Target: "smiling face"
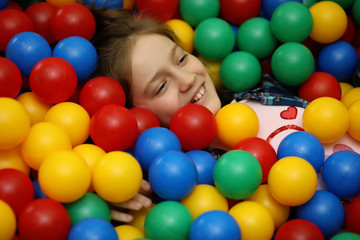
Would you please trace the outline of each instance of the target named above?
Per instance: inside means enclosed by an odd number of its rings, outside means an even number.
[[[133,106],[145,108],[153,112],[158,118],[162,126],[169,127],[171,119],[174,113],[181,107],[188,104],[197,104],[205,106],[215,115],[221,107],[221,103],[211,79],[203,64],[194,56],[186,52],[172,41],[164,36],[153,34],[143,35],[137,39],[133,49],[131,63],[131,95]]]

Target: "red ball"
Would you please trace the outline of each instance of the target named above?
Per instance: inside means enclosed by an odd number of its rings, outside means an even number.
[[[112,78],[104,76],[100,76],[89,80],[80,90],[79,101],[80,105],[85,108],[91,117],[97,110],[106,105],[113,104],[122,105],[120,106],[125,106],[126,100],[126,96],[123,88],[119,82]]]
[[[345,212],[345,228],[352,232],[359,234],[360,234],[360,195],[356,196],[358,197],[353,198],[347,206]]]
[[[94,143],[101,148],[106,151],[126,150],[133,144],[137,137],[138,131],[137,121],[134,115],[126,108],[122,106],[114,104],[110,104],[103,107],[96,111],[92,117],[90,123],[90,136]]]
[[[54,5],[47,2],[40,2],[30,5],[25,11],[25,13],[29,16],[32,21],[34,25],[34,32],[38,33],[39,34],[47,40],[49,44],[52,44],[56,42],[56,40],[53,35],[51,29],[51,19],[55,14],[56,13],[58,8]]]
[[[0,51],[6,52],[5,51],[8,43],[11,39],[13,37],[17,34],[23,32],[31,32],[34,30],[34,26],[32,21],[28,15],[21,11],[16,9],[4,9],[0,11]]]
[[[160,123],[158,119],[154,113],[147,109],[143,108],[133,108],[129,109],[134,115],[137,121],[138,129],[138,135],[139,135],[144,131],[150,128],[155,127],[160,127]]]
[[[71,228],[71,220],[69,215],[65,207],[60,203],[51,199],[45,198],[41,198],[28,203],[20,214],[18,222],[18,230],[20,239],[33,240],[66,240]]]
[[[230,23],[235,25],[239,25],[243,23],[245,21],[251,18],[257,17],[259,14],[261,7],[261,0],[220,0],[220,12],[223,18],[229,22]]]
[[[10,0],[8,4],[7,9],[16,9],[22,11],[23,11],[23,9],[21,5],[13,0]]]
[[[17,217],[20,213],[25,206],[34,199],[35,195],[35,191],[31,179],[26,174],[16,169],[6,168],[8,169],[0,169],[0,198],[6,202],[7,202],[14,212]]]
[[[340,40],[345,41],[351,44],[353,41],[355,37],[355,31],[356,29],[353,21],[352,18],[347,15],[347,26],[346,30],[344,34],[341,38]]]
[[[43,101],[50,104],[54,104],[66,101],[68,99],[72,96],[76,89],[77,85],[77,76],[75,70],[71,64],[65,60],[61,58],[55,57],[48,57],[39,61],[33,68],[30,74],[29,81],[32,92]]]
[[[277,161],[277,156],[276,152],[270,143],[269,143],[265,140],[261,138],[255,137],[252,137],[242,140],[235,145],[233,149],[243,150],[248,152],[252,154],[259,162],[261,166],[262,170],[262,181],[260,182],[264,183],[267,181],[269,172],[274,163]]]
[[[3,57],[0,57],[0,97],[6,97],[15,98],[19,93],[21,89],[22,85],[22,76],[20,70],[15,63],[8,59]]]
[[[342,99],[341,98],[341,87],[339,81],[332,75],[328,73],[324,72],[314,72],[307,81],[300,85],[299,90],[299,97],[300,97],[308,101],[311,101],[317,98],[322,97],[330,97],[335,98],[338,100]]]
[[[170,124],[170,129],[179,139],[181,143],[183,149],[188,150],[200,150],[210,145],[215,138],[217,134],[217,126],[216,122],[215,117],[210,110],[205,107],[201,105],[193,104],[189,104],[182,107],[176,111],[172,117]]]
[[[96,24],[94,16],[88,8],[83,5],[76,3],[70,3],[59,7],[57,11],[51,20],[51,27],[52,33],[56,40],[59,41],[65,38],[72,36],[79,36],[89,40],[93,37],[96,28]]]
[[[293,219],[281,225],[277,232],[276,232],[274,240],[305,240],[303,239],[310,240],[323,240],[325,239],[319,227],[313,223],[307,220],[301,219]]]
[[[165,21],[169,20],[174,16],[178,9],[179,1],[180,0],[137,0],[136,3],[137,8],[139,12],[143,14],[143,16],[146,16],[156,18],[160,20]]]

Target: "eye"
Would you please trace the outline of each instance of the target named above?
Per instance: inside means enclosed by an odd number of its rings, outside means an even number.
[[[185,62],[185,61],[188,56],[188,54],[184,54],[180,59],[178,63],[178,65],[180,65]]]
[[[165,81],[166,82],[162,82],[156,90],[154,94],[155,96],[159,94],[163,91],[165,87],[167,82]]]

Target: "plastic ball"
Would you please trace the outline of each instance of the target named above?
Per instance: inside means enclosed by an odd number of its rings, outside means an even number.
[[[333,153],[326,160],[322,168],[321,175],[324,183],[328,190],[336,195],[340,198],[352,198],[357,196],[360,192],[360,177],[358,173],[360,170],[360,156],[358,153],[348,150],[344,150]]]
[[[28,176],[24,173],[16,169],[12,169],[0,169],[0,199],[4,201],[9,205],[16,216],[18,217],[20,213],[26,205],[34,199],[34,194],[35,194],[32,182]]]
[[[284,42],[301,42],[308,38],[312,30],[313,25],[313,21],[312,16],[308,8],[301,3],[292,1],[290,1],[282,4],[277,7],[273,13],[271,17],[270,23],[271,29],[274,35],[279,41]]]
[[[85,161],[77,154],[70,150],[65,150],[63,151],[58,151],[51,154],[44,159],[38,171],[38,177],[41,188],[48,197],[55,200],[63,203],[67,203],[75,201],[81,198],[87,191],[89,187],[91,179],[91,172],[89,167]]]
[[[297,207],[296,212],[296,217],[302,219],[310,221],[314,223],[319,227],[323,234],[326,239],[332,236],[340,230],[344,222],[345,214],[344,208],[340,200],[337,196],[330,192],[323,190],[317,190],[314,195],[309,201],[302,205]]]
[[[218,160],[214,168],[214,181],[215,185],[220,192],[222,194],[228,198],[237,200],[244,199],[252,195],[257,189],[261,185],[262,173],[261,166],[259,162],[251,153],[241,150],[231,150],[222,155]]]
[[[271,68],[274,75],[277,80],[282,83],[289,86],[297,86],[305,82],[310,77],[314,70],[315,65],[314,58],[312,53],[307,47],[300,43],[296,42],[286,42],[278,47],[273,54],[271,58]]]
[[[235,219],[230,214],[225,211],[215,210],[204,213],[194,220],[193,224],[191,226],[190,232],[189,239],[194,240],[208,239],[219,240],[223,239],[232,240],[241,239],[241,231]]]
[[[149,110],[144,108],[138,108],[134,107],[129,109],[134,115],[137,121],[138,129],[138,133],[139,135],[144,131],[150,128],[155,127],[160,127],[160,123],[156,115]]]
[[[166,200],[179,200],[189,195],[193,190],[196,185],[197,175],[196,167],[190,158],[185,153],[178,151],[167,151],[158,155],[151,164],[149,168],[148,173],[149,182],[152,188],[157,195]]]
[[[193,222],[192,216],[188,209],[182,204],[176,201],[164,201],[159,203],[152,208],[147,215],[145,220],[145,224],[144,228],[146,237],[153,239],[175,239],[184,240],[188,238],[191,226]]]
[[[308,132],[300,131],[298,132],[294,132],[286,136],[280,143],[277,150],[277,157],[280,159],[285,157],[294,156],[299,157],[309,162],[314,168],[317,173],[323,165],[325,158],[325,152],[324,147],[320,140],[314,135]]]
[[[216,122],[215,117],[210,110],[205,107],[201,105],[193,104],[188,104],[178,109],[172,116],[169,129],[176,134],[179,139],[181,143],[182,148],[186,150],[199,150],[204,148],[208,146],[212,143],[215,138],[217,134],[217,126]]]
[[[143,170],[148,170],[151,164],[158,155],[164,152],[169,151],[182,151],[181,144],[179,139],[173,132],[166,128],[160,127],[155,127],[146,130],[137,138],[134,149],[134,155],[140,164]]]
[[[100,240],[118,240],[118,236],[116,232],[114,227],[111,224],[111,223],[103,219],[94,217],[92,218],[87,218],[80,221],[75,224],[71,229],[68,235],[67,239],[70,240],[88,240],[90,236],[90,238]]]
[[[307,202],[314,194],[316,190],[317,186],[317,175],[315,170],[313,166],[307,161],[299,157],[293,156],[289,156],[278,160],[273,166],[269,172],[268,181],[269,190],[274,199],[280,203],[287,206],[298,206]]]
[[[240,25],[247,20],[252,18],[257,17],[261,9],[261,0],[250,0],[240,1],[234,0],[230,1],[220,0],[220,12],[223,18],[230,23],[234,24],[239,26]]]
[[[336,234],[330,239],[333,240],[360,240],[360,238],[359,234],[358,234],[351,232],[341,232]]]
[[[274,226],[274,222],[272,217],[270,213],[264,206],[259,203],[252,201],[243,201],[235,205],[229,210],[229,214],[235,218],[241,230],[241,240],[264,239],[271,239],[275,230]]]
[[[219,0],[212,0],[204,2],[205,1],[197,0],[183,0],[179,2],[179,8],[180,14],[182,19],[192,26],[196,27],[203,21],[209,18],[212,18],[217,17],[220,11],[220,4]]]
[[[236,37],[231,25],[222,19],[213,17],[205,20],[198,24],[194,32],[194,47],[198,54],[209,60],[218,61],[216,60],[221,60],[231,53],[235,45]]]
[[[76,72],[72,65],[64,59],[57,57],[49,57],[39,61],[34,67],[31,72],[29,80],[31,89],[34,94],[46,103],[50,104],[54,104],[66,101],[72,96],[76,89],[77,85],[77,77]]]
[[[355,233],[360,234],[360,215],[358,214],[360,210],[360,195],[358,195],[350,201],[350,202],[345,209],[345,228],[350,230],[350,231]]]
[[[221,210],[227,212],[229,209],[228,203],[226,197],[221,194],[217,189],[217,188],[211,185],[203,184],[199,184],[201,185],[196,185],[192,192],[187,196],[185,198],[181,199],[181,203],[190,211],[194,219],[198,218],[201,215],[206,212],[214,210]]]
[[[1,2],[0,6],[0,10],[2,10],[8,7],[9,1],[10,0],[3,0],[5,1]]]
[[[277,229],[287,221],[289,217],[290,213],[290,207],[282,204],[275,200],[272,196],[269,190],[269,188],[267,184],[263,184],[259,186],[259,188],[250,197],[245,200],[250,201],[252,201],[257,202],[264,206],[270,213],[274,221],[275,230],[276,229]]]
[[[340,82],[339,85],[340,83],[341,91],[341,99],[342,101],[342,97],[352,89],[355,87],[351,84],[346,82]]]
[[[99,161],[95,166],[93,172],[93,185],[95,190],[98,195],[107,201],[114,202],[123,202],[128,200],[132,198],[137,193],[140,188],[143,176],[143,174],[140,166],[136,159],[130,154],[126,152],[120,151],[113,151],[105,154]]]
[[[73,3],[77,2],[75,1],[77,0],[45,0],[48,2],[56,6],[56,7],[60,7],[66,4]]]
[[[109,104],[99,109],[92,117],[90,121],[90,136],[94,143],[106,151],[124,150],[128,148],[135,142],[138,132],[137,122],[134,115],[126,108],[122,106],[114,104]]]
[[[136,3],[137,8],[139,12],[145,16],[148,16],[158,18],[159,20],[166,21],[171,19],[174,15],[178,9],[179,0],[137,0]]]
[[[332,1],[321,1],[309,7],[313,20],[313,27],[311,32],[310,37],[317,42],[326,44],[334,42],[342,37],[346,30],[347,24],[347,16],[345,10],[338,4]]]
[[[23,77],[29,77],[33,69],[37,63],[41,60],[52,56],[52,51],[48,42],[40,35],[34,32],[21,32],[16,35],[9,41],[5,52],[5,56],[16,64],[19,68],[21,72]]]
[[[357,100],[349,106],[348,110],[350,118],[350,123],[349,127],[348,132],[350,135],[351,136],[358,141],[360,141],[360,127],[358,123],[359,123],[360,119],[360,100]]]
[[[18,146],[15,147],[10,149],[0,150],[0,160],[1,158],[0,165],[0,169],[8,169],[6,168],[14,169],[18,170],[24,173],[25,173],[28,177],[30,172],[30,168],[24,161],[19,148],[18,149]]]
[[[358,0],[354,0],[352,8],[352,14],[354,21],[357,25],[358,26],[360,26],[360,1]]]
[[[39,34],[45,38],[49,44],[52,44],[56,42],[56,40],[53,35],[51,29],[51,19],[55,14],[56,13],[58,8],[52,4],[51,4],[47,2],[40,2],[30,5],[27,9],[26,7],[25,13],[29,16],[32,21],[34,25],[34,32],[38,33]]]
[[[228,146],[233,147],[240,141],[250,137],[256,137],[259,129],[259,121],[258,117],[256,113],[252,108],[247,105],[243,103],[231,103],[226,105],[219,110],[215,116],[218,131],[217,134],[218,139],[224,144]]]
[[[22,11],[20,11],[16,9],[2,9],[0,13],[0,25],[1,33],[2,33],[0,37],[0,51],[6,52],[5,51],[7,46],[9,42],[13,37],[19,33],[24,32],[30,32],[34,31],[34,25],[32,21],[29,16]]]
[[[2,216],[0,220],[0,238],[3,239],[12,239],[14,236],[16,232],[17,222],[16,217],[12,209],[9,205],[9,204],[2,200],[0,200],[0,210],[2,214]]]
[[[156,204],[153,203],[150,207],[144,208],[139,209],[141,210],[130,210],[129,215],[130,213],[133,217],[133,219],[129,224],[134,227],[135,227],[140,230],[143,234],[145,234],[144,225],[146,217],[148,213]]]
[[[289,239],[296,240],[300,240],[304,239],[311,240],[323,240],[325,239],[319,227],[313,223],[307,220],[301,219],[292,219],[281,226],[275,234],[274,240],[285,240]]]
[[[55,105],[50,108],[47,112],[44,118],[44,121],[54,123],[65,131],[69,136],[73,147],[84,143],[88,139],[89,135],[90,118],[87,112],[81,105],[71,102],[63,102]]]
[[[29,132],[30,126],[30,119],[28,114],[23,106],[17,101],[11,98],[5,97],[0,97],[0,149],[10,149],[18,145],[24,141],[26,137]]]
[[[352,79],[352,78],[356,71],[358,62],[359,62],[359,58],[355,48],[351,44],[344,41],[338,41],[333,43],[332,43],[325,46],[321,49],[318,56],[318,60],[319,70],[325,72],[329,73],[336,77],[338,81],[344,81]]]
[[[145,238],[145,236],[143,232],[135,227],[130,225],[125,224],[123,225],[119,225],[115,227],[115,229],[120,240],[121,239],[141,239]]]
[[[303,115],[303,126],[306,132],[312,133],[314,135],[323,143],[331,143],[335,142],[339,139],[348,131],[349,125],[349,115],[348,111],[343,103],[338,100],[334,98],[328,97],[321,97],[316,99],[309,103],[305,109]]]
[[[193,41],[194,37],[194,31],[191,25],[184,21],[185,20],[177,19],[171,19],[165,22],[166,26],[170,28],[175,34],[178,38],[179,39],[178,43],[182,48],[185,52],[192,53],[194,49],[194,45]]]
[[[197,184],[203,184],[214,185],[213,174],[213,170],[217,160],[212,154],[207,151],[201,150],[192,150],[185,153],[191,158],[191,159],[195,165],[197,172]]]
[[[46,198],[48,198],[44,192],[42,190],[40,186],[39,181],[38,179],[35,179],[32,181],[35,192],[35,199]]]
[[[66,204],[65,203],[65,207],[71,219],[71,224],[74,225],[83,219],[95,217],[103,219],[110,222],[111,217],[109,205],[100,197],[94,193],[86,192],[81,198],[76,201]]]
[[[351,104],[360,99],[360,87],[354,87],[348,91],[341,99],[341,102],[346,106],[344,107],[349,108]]]
[[[255,17],[245,21],[244,23],[239,26],[238,31],[236,37],[237,43],[236,41],[238,47],[240,51],[245,51],[250,53],[260,59],[270,56],[277,47],[277,40],[274,35],[271,29],[270,25],[270,21],[265,18],[259,17]]]
[[[15,98],[19,93],[21,89],[22,85],[22,78],[20,70],[15,63],[8,59],[3,57],[0,57],[0,97],[4,97]]]
[[[51,104],[46,103],[42,101],[32,92],[24,92],[17,96],[16,99],[25,109],[27,112],[30,118],[30,126],[31,126],[39,122],[43,121],[45,116],[47,112],[52,106]]]
[[[44,198],[40,199],[37,199],[27,204],[21,213],[18,220],[18,230],[20,239],[39,240],[43,240],[50,239],[59,240],[66,239],[70,230],[71,226],[70,218],[64,206],[60,203],[51,199]]]
[[[201,56],[198,56],[198,58],[206,67],[206,69],[216,89],[216,90],[220,90],[224,87],[220,78],[220,76],[219,71],[220,73],[221,60],[217,61],[214,61],[208,60]]]
[[[262,0],[262,13],[265,18],[270,19],[274,11],[282,4],[287,2],[294,1],[301,3],[304,2],[301,0]]]
[[[322,97],[332,97],[338,100],[341,100],[341,87],[339,82],[334,76],[329,73],[325,72],[314,72],[307,81],[300,85],[298,96],[308,101],[311,101],[317,98]]]
[[[224,86],[231,91],[236,92],[241,92],[249,89],[254,87],[260,82],[261,76],[261,66],[259,60],[252,54],[248,52],[244,51],[236,51],[227,55],[223,60],[221,64],[220,70],[220,74],[221,80]]]
[[[56,12],[51,19],[51,30],[53,35],[57,41],[61,41],[65,38],[73,36],[78,36],[88,40],[91,40],[95,32],[96,24],[94,16],[90,10],[82,4],[76,3],[70,3],[59,7]]]
[[[120,0],[85,0],[84,3],[87,4],[91,4],[95,6],[96,8],[115,9],[121,8],[128,9],[133,9],[133,8],[135,4],[135,0],[124,0],[126,1]]]

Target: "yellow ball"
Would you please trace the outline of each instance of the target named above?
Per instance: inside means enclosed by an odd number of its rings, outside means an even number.
[[[30,128],[29,133],[25,140],[21,143],[21,152],[25,162],[33,169],[38,170],[41,164],[46,157],[52,153],[59,150],[71,150],[72,147],[70,139],[66,133],[61,128],[54,124],[49,122],[41,122],[36,124],[35,124]]]
[[[196,185],[192,192],[187,196],[181,200],[182,204],[187,207],[194,219],[200,215],[208,211],[213,210],[217,210],[228,211],[229,209],[228,203],[226,197],[221,194],[217,189],[217,188],[211,185],[203,184],[199,184],[201,185]]]
[[[243,201],[235,205],[229,210],[229,214],[233,216],[239,225],[241,232],[241,240],[250,240],[271,239],[273,235],[274,231],[274,224],[273,219],[270,213],[264,206],[259,203],[252,201]]]
[[[334,98],[328,97],[321,97],[312,101],[305,109],[303,115],[303,126],[305,131],[311,133],[317,137],[323,143],[333,143],[340,139],[348,130],[349,126],[349,114],[347,109],[345,105],[340,101]]]
[[[346,106],[344,107],[349,108],[350,105],[357,100],[360,99],[360,87],[356,87],[351,89],[343,96],[342,95],[341,102]]]
[[[120,225],[115,227],[115,232],[116,230],[119,239],[122,240],[131,240],[141,238],[145,238],[145,236],[143,232],[135,227],[130,225],[126,225],[126,224],[124,225]]]
[[[278,160],[272,167],[269,172],[268,179],[268,183],[269,191],[274,199],[280,203],[287,206],[298,206],[307,202],[314,194],[316,190],[317,186],[317,174],[315,170],[311,164],[307,161],[299,157],[289,156]]]
[[[15,148],[3,150],[0,150],[0,169],[10,168],[15,169],[16,169],[23,172],[27,175],[29,175],[30,171],[30,167],[25,163],[21,154],[20,149],[19,147],[15,147]]]
[[[215,117],[217,124],[217,135],[219,140],[224,144],[230,147],[234,147],[238,142],[244,139],[251,137],[256,137],[259,129],[259,121],[258,117],[256,113],[252,108],[247,105],[243,103],[230,103],[221,108],[218,112]]]
[[[341,91],[341,97],[342,97],[352,89],[354,88],[352,85],[346,82],[340,82],[339,85],[340,83]]]
[[[31,126],[35,124],[44,120],[45,115],[52,105],[43,102],[37,98],[33,92],[25,92],[18,96],[16,99],[19,103],[21,103],[27,112],[30,118],[30,124]]]
[[[91,172],[89,167],[85,161],[77,154],[70,150],[64,150],[55,152],[45,158],[38,172],[38,176],[39,184],[45,195],[52,199],[63,203],[67,203],[75,201],[81,198],[86,193],[91,181]]]
[[[275,200],[272,196],[269,191],[269,188],[267,184],[263,184],[258,188],[254,194],[253,194],[248,198],[245,200],[254,201],[259,203],[262,205],[269,211],[273,218],[275,226],[275,229],[278,229],[282,224],[286,222],[289,216],[290,212],[290,207],[282,204]]]
[[[74,0],[46,0],[47,2],[52,4],[56,6],[56,7],[60,7],[66,4],[71,3],[75,3],[78,1]]]
[[[221,60],[219,61],[213,61],[203,58],[205,57],[199,56],[198,58],[204,65],[205,66],[208,73],[209,74],[216,89],[216,90],[220,90],[224,88],[223,84],[220,77],[220,72]]]
[[[132,198],[137,193],[140,188],[143,176],[141,167],[137,160],[130,154],[126,152],[120,151],[114,151],[106,153],[102,158],[96,165],[93,172],[93,185],[95,190],[99,196],[108,201],[113,202],[123,202],[128,200]]]
[[[30,119],[28,114],[23,106],[19,102],[14,99],[5,97],[0,97],[0,149],[9,149],[14,147],[20,144],[26,137],[29,131],[30,127]]]
[[[71,140],[73,147],[83,143],[87,140],[89,136],[90,118],[88,113],[81,105],[71,102],[61,102],[51,107],[48,111],[45,116],[44,121],[51,122],[55,124],[61,128],[67,133]]]
[[[316,3],[309,8],[313,19],[313,27],[310,36],[313,40],[317,42],[326,44],[331,43],[341,38],[345,32],[347,27],[347,17],[346,13],[342,7],[338,4],[333,1],[323,1]]]
[[[360,98],[350,105],[348,109],[350,118],[350,123],[349,127],[348,132],[352,137],[358,141],[360,141]]]
[[[144,226],[146,217],[149,212],[155,205],[154,202],[150,207],[146,208],[142,208],[141,210],[132,210],[128,213],[131,214],[133,217],[133,219],[129,224],[135,227],[141,231],[141,232],[145,234]]]
[[[194,35],[194,31],[192,27],[186,22],[180,19],[171,19],[167,21],[166,20],[165,25],[170,29],[173,31],[178,38],[178,45],[182,47],[184,51],[189,52],[187,53],[192,53],[194,49],[193,39]]]
[[[16,218],[15,214],[10,206],[4,201],[0,199],[0,211],[1,215],[0,220],[0,239],[8,240],[12,239],[15,234],[17,221],[16,223]]]

